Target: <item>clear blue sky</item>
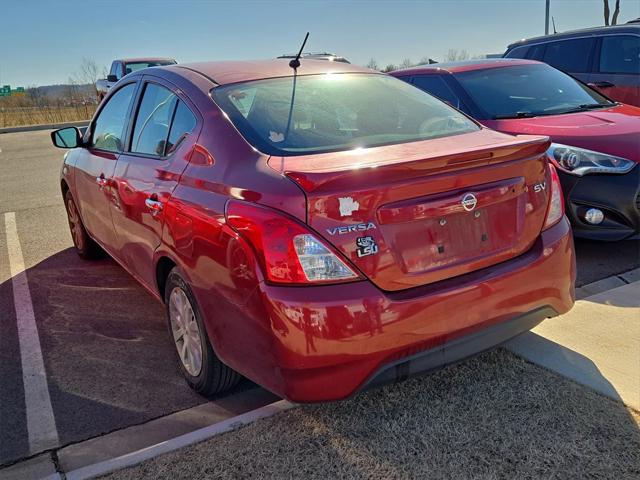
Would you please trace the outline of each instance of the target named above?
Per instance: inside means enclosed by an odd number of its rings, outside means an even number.
[[[257,1],[122,0],[100,1],[42,0],[4,0],[0,12],[0,83],[23,86],[63,83],[78,70],[83,56],[95,60],[99,66],[108,66],[113,58],[150,55],[175,57],[179,62],[204,60],[270,58],[286,52],[296,51],[306,31],[312,32],[306,50],[335,52],[358,64],[366,64],[373,56],[381,66],[408,58],[416,61],[425,56],[440,59],[450,49],[465,49],[471,54],[501,53],[511,41],[544,33],[544,0],[448,0],[394,1],[390,0],[296,1],[269,0]],[[551,11],[559,31],[603,24],[603,0],[551,0]],[[619,24],[640,16],[640,0],[622,0]]]

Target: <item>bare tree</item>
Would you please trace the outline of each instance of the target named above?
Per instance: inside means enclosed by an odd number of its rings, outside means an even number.
[[[400,69],[409,68],[414,66],[414,64],[409,58],[405,58],[400,64],[399,67]]]
[[[379,70],[379,67],[377,61],[373,58],[372,57],[366,65],[366,67],[375,70]]]
[[[620,0],[616,0],[613,15],[611,18],[611,24],[609,20],[610,18],[610,11],[609,4],[608,0],[603,0],[604,8],[604,18],[606,26],[613,25],[617,25],[618,18],[620,11]]]
[[[97,90],[95,90],[95,84],[100,76],[100,70],[95,61],[89,58],[83,57],[80,66],[79,72],[73,75],[72,78],[75,92],[74,97],[78,98],[80,91],[79,85],[91,85],[95,91],[89,96],[97,98]],[[103,66],[103,72],[106,70]],[[89,98],[84,100],[89,100]]]
[[[26,95],[30,100],[34,106],[40,107],[44,104],[45,96],[41,89],[34,85],[27,88],[26,91]]]
[[[620,0],[616,0],[614,11],[611,24],[613,25],[617,25],[617,22],[620,11]]]
[[[78,82],[75,78],[71,77],[68,80],[68,84],[64,86],[64,91],[63,96],[66,106],[72,106],[81,103],[81,97]]]
[[[398,66],[397,68],[394,64],[388,64],[383,70],[382,68],[382,72],[387,73],[392,71],[397,70]]]
[[[444,57],[445,61],[458,61],[469,60],[470,56],[467,50],[449,49],[447,53],[446,53]]]
[[[98,78],[99,74],[99,69],[95,61],[85,57],[82,60],[80,66],[80,80],[84,83],[95,83]]]

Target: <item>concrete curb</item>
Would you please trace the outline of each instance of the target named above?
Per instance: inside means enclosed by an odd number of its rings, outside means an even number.
[[[0,134],[26,132],[44,130],[51,130],[68,127],[84,127],[89,125],[89,119],[84,121],[68,122],[49,124],[31,125],[11,127],[4,127],[0,128]]]
[[[576,300],[580,300],[590,296],[594,295],[640,280],[640,268],[636,268],[636,269],[611,276],[576,288]]]
[[[82,480],[96,477],[117,470],[133,466],[150,459],[208,439],[219,434],[227,432],[261,419],[269,417],[294,407],[295,405],[285,400],[281,400],[268,405],[209,426],[128,454],[95,464],[86,466],[66,473],[64,477],[68,480]]]

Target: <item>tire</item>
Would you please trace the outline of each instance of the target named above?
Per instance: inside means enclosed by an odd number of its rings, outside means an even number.
[[[103,256],[104,252],[100,246],[89,236],[84,226],[71,192],[68,189],[64,196],[66,210],[71,234],[75,249],[77,253],[81,258],[89,260],[99,258]]]
[[[174,349],[179,368],[190,387],[198,393],[205,396],[211,396],[227,391],[236,385],[242,378],[239,374],[220,361],[214,352],[208,338],[200,310],[189,286],[181,275],[178,268],[174,267],[169,274],[166,283],[164,295],[166,315],[170,337],[174,343]],[[198,362],[198,350],[200,354],[200,361]]]

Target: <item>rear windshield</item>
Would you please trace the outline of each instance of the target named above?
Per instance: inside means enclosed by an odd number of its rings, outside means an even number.
[[[125,65],[125,75],[133,72],[139,70],[151,67],[169,65],[177,63],[173,60],[159,60],[157,61],[133,62],[127,62]]]
[[[477,125],[456,110],[428,94],[395,78],[377,74],[323,74],[296,77],[288,77],[255,81],[214,88],[211,93],[217,104],[225,111],[241,134],[257,149],[270,155],[294,155],[334,151],[416,141],[459,134],[479,130]]]
[[[552,67],[542,64],[531,64],[463,72],[454,75],[458,81],[483,112],[483,118],[488,119],[560,114],[614,105],[609,100],[570,76]]]

